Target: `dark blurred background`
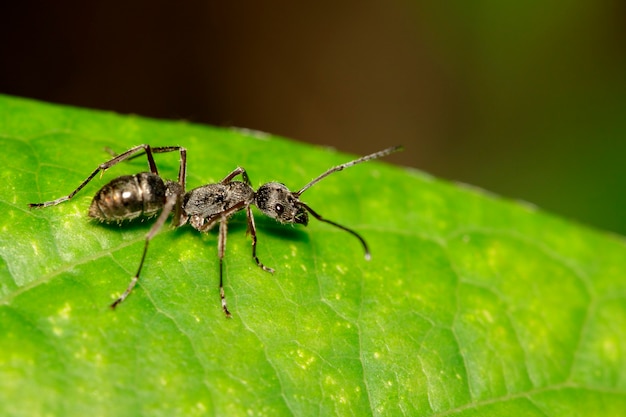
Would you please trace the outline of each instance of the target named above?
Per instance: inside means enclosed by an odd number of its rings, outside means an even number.
[[[0,8],[0,92],[71,105],[226,126],[248,127],[361,155],[398,142],[406,145],[406,151],[389,159],[449,179],[470,183],[511,198],[527,200],[543,208],[590,225],[626,235],[626,4],[623,0],[589,1],[461,1],[457,2],[382,0],[296,2],[280,1],[94,1],[28,1],[4,3]]]

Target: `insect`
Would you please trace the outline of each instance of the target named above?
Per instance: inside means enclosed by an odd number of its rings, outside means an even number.
[[[173,213],[172,226],[176,228],[188,224],[200,232],[207,232],[218,224],[219,289],[222,309],[227,317],[232,317],[227,306],[223,283],[223,260],[225,253],[228,220],[234,213],[245,210],[248,230],[252,240],[252,257],[257,265],[266,272],[274,273],[273,269],[262,264],[256,254],[257,237],[255,222],[251,207],[255,206],[264,214],[283,224],[308,224],[309,214],[318,220],[329,224],[347,232],[356,237],[363,247],[366,260],[370,260],[370,251],[363,237],[354,230],[324,218],[300,199],[300,195],[329,175],[360,163],[385,156],[402,149],[398,145],[328,169],[296,192],[290,191],[283,183],[269,182],[254,190],[245,169],[238,167],[217,183],[207,184],[185,192],[185,182],[187,165],[185,148],[178,146],[154,147],[145,144],[136,146],[99,165],[76,189],[66,196],[51,201],[28,204],[32,208],[41,208],[53,206],[69,200],[88,184],[99,172],[103,172],[119,163],[145,154],[150,171],[117,177],[101,188],[94,197],[89,208],[89,216],[105,223],[122,222],[141,217],[156,217],[156,221],[147,233],[138,269],[125,290],[111,305],[113,309],[127,298],[137,283],[148,251],[149,243],[166,222],[169,216]],[[159,176],[153,154],[179,152],[180,163],[177,181],[165,180]],[[242,181],[234,180],[239,175]]]

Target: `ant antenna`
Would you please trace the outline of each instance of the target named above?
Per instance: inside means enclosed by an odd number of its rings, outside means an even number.
[[[346,168],[364,162],[386,156],[392,153],[402,150],[404,148],[400,145],[385,149],[381,151],[362,157],[353,161],[342,164],[331,168],[310,182],[297,192],[293,193],[297,198],[305,191],[317,183],[324,178],[331,174],[335,172],[341,171]]]
[[[360,158],[331,168],[310,182],[297,192],[293,193],[294,197],[298,198],[305,191],[332,173],[337,172],[357,164],[382,157],[398,151],[403,150],[403,146],[395,146],[383,150]],[[297,201],[297,205],[303,208],[319,221],[325,222],[341,229],[355,236],[361,243],[365,252],[365,259],[369,261],[371,258],[370,252],[367,244],[363,237],[355,231],[330,220],[324,218],[316,212],[309,206],[301,201]]]
[[[365,258],[367,261],[371,260],[371,254],[368,245],[363,237],[353,230],[348,228],[328,219],[324,218],[312,209],[311,207],[304,203],[298,201],[298,206],[302,207],[305,209],[319,221],[327,223],[339,228],[353,235],[359,240],[363,247],[365,254]]]

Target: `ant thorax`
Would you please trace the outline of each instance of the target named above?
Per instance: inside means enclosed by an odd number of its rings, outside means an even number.
[[[185,194],[182,205],[183,215],[189,218],[189,224],[196,229],[202,231],[208,230],[216,223],[212,221],[216,216],[222,216],[227,217],[253,203],[255,194],[251,186],[245,183],[236,181],[226,183],[208,184],[194,189]]]

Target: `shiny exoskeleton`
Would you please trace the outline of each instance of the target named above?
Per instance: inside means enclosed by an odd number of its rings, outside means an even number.
[[[172,226],[178,227],[188,223],[198,231],[206,232],[219,223],[218,247],[221,306],[227,317],[231,316],[227,307],[223,284],[223,260],[225,252],[228,219],[235,213],[242,210],[246,211],[248,230],[252,239],[252,256],[258,266],[264,270],[273,273],[273,269],[262,264],[256,254],[256,229],[251,207],[256,206],[262,213],[282,223],[308,224],[308,214],[323,222],[328,223],[353,235],[361,242],[365,252],[365,258],[369,260],[370,253],[365,241],[357,232],[322,217],[300,200],[300,194],[330,174],[360,163],[385,156],[401,149],[398,145],[329,169],[296,192],[291,192],[285,185],[275,182],[266,183],[254,192],[245,169],[238,167],[218,183],[204,185],[185,193],[186,161],[186,149],[180,146],[158,147],[138,145],[100,165],[69,195],[48,202],[28,204],[32,208],[48,207],[69,200],[99,173],[125,160],[134,158],[145,153],[151,171],[116,178],[101,188],[93,198],[89,211],[89,216],[106,223],[126,221],[141,217],[159,216],[147,234],[140,263],[126,290],[111,305],[112,309],[126,299],[136,284],[145,259],[150,241],[162,227],[173,212]],[[178,181],[165,180],[159,176],[153,154],[177,151],[181,154]],[[232,181],[240,174],[242,181]]]
[[[168,196],[174,194],[182,194],[182,189],[179,184],[171,181],[163,181],[157,174],[144,172],[130,176],[122,176],[113,180],[100,189],[94,197],[89,209],[89,216],[104,222],[130,220],[140,217],[154,217],[161,211]]]

